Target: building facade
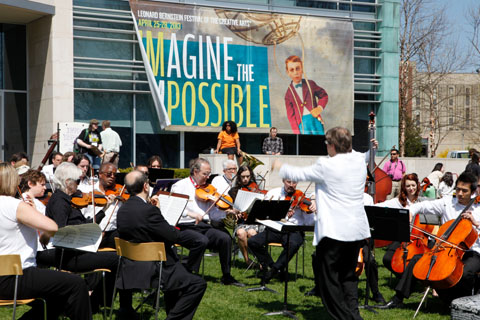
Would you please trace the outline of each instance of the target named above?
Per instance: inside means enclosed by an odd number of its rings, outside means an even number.
[[[471,148],[479,149],[480,143],[479,101],[480,87],[480,75],[475,73],[455,73],[442,75],[438,74],[429,75],[425,73],[415,72],[412,90],[411,112],[412,118],[416,126],[421,128],[422,138],[431,155],[431,147],[436,148],[435,154],[443,156],[449,151],[458,150],[467,150]],[[432,138],[431,134],[432,120],[435,124],[433,143],[430,143]]]
[[[128,1],[120,0],[0,0],[0,107],[2,116],[0,134],[3,148],[0,158],[6,160],[15,152],[27,150],[34,165],[39,163],[48,148],[48,139],[57,128],[57,122],[87,122],[91,119],[110,120],[113,129],[121,135],[123,142],[120,157],[120,167],[128,167],[130,163],[143,163],[153,154],[161,155],[166,167],[185,167],[190,159],[216,145],[216,132],[181,132],[160,130],[136,36]],[[400,0],[356,0],[342,1],[288,0],[202,1],[174,0],[167,2],[212,7],[315,16],[352,21],[354,32],[354,148],[364,150],[368,147],[367,131],[368,115],[373,110],[377,115],[377,133],[381,152],[388,151],[391,145],[398,144],[398,72],[399,60],[398,37]],[[311,136],[283,135],[286,154],[326,154],[323,143],[318,143],[324,137]],[[269,130],[265,128],[265,133],[249,133],[247,129],[241,132],[242,149],[250,154],[261,153],[261,144]]]

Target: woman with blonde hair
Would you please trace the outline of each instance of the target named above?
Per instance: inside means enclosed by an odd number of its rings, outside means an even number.
[[[84,280],[79,276],[47,269],[39,269],[36,265],[36,256],[38,238],[37,229],[41,234],[42,243],[47,243],[49,238],[54,235],[58,228],[55,222],[38,211],[31,205],[19,199],[14,198],[19,182],[19,177],[14,168],[9,163],[0,163],[0,255],[19,254],[21,259],[23,274],[18,277],[17,299],[38,298],[44,298],[47,303],[47,319],[57,319],[60,314],[64,313],[71,319],[92,319],[88,290]],[[9,276],[0,276],[0,299],[14,299],[15,277]],[[24,314],[24,318],[35,318],[42,313],[42,304],[34,304],[28,314]]]

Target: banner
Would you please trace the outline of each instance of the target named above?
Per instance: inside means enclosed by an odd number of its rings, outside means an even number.
[[[154,79],[150,83],[154,101],[158,101],[157,111],[166,113],[171,124],[166,130],[185,131],[207,131],[218,132],[224,121],[231,120],[236,122],[241,132],[268,132],[269,128],[277,126],[279,133],[310,134],[322,135],[330,128],[341,125],[353,131],[353,27],[351,22],[316,17],[242,11],[176,4],[129,0],[134,18],[145,64]]]

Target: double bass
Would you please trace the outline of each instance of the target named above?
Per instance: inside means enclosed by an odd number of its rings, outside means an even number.
[[[369,181],[367,181],[367,186],[368,194],[373,197],[374,203],[384,202],[392,190],[392,180],[386,173],[386,172],[379,168],[379,166],[375,164],[375,158],[374,153],[373,142],[375,138],[376,129],[375,122],[375,114],[372,110],[369,115],[369,125],[368,129],[369,135],[369,149],[370,155],[368,163],[368,170],[370,177]],[[392,241],[379,240],[375,240],[375,247],[380,248],[389,245]]]

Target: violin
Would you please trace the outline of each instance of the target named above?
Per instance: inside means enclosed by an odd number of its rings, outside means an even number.
[[[263,190],[259,188],[258,184],[255,182],[253,181],[248,184],[248,185],[241,188],[241,190],[246,191],[258,193],[267,194],[268,192],[267,190]]]
[[[216,206],[220,209],[224,210],[228,209],[233,206],[233,200],[230,196],[226,195],[221,195],[213,185],[209,184],[209,185],[203,187],[197,188],[195,192],[198,199],[204,201],[214,201]]]
[[[431,250],[423,255],[414,266],[413,275],[418,279],[428,282],[430,286],[436,289],[446,289],[454,286],[459,282],[463,274],[463,270],[464,266],[462,260],[464,254],[476,241],[478,237],[478,233],[473,226],[471,221],[467,219],[463,219],[462,214],[466,212],[475,203],[480,202],[480,195],[475,198],[472,198],[468,204],[462,211],[457,218],[446,222],[439,229],[435,244]]]
[[[291,195],[287,195],[284,200],[288,200],[291,201],[291,209],[296,209],[294,208],[298,207],[303,211],[306,213],[312,213],[312,211],[308,208],[310,207],[312,203],[310,198],[307,198],[303,192],[299,190],[295,190],[295,192]]]
[[[124,185],[116,184],[116,185],[111,188],[110,188],[105,191],[105,195],[114,195],[121,198],[120,201],[125,201],[129,199],[130,196],[127,192],[126,194],[126,189]]]
[[[92,204],[92,194],[90,193],[75,193],[72,197],[71,201],[72,205],[73,206],[80,209],[83,208],[87,207],[88,205]],[[97,191],[95,191],[94,196],[94,201],[96,206],[101,206],[101,207],[105,206],[108,202],[106,196],[101,193]]]

